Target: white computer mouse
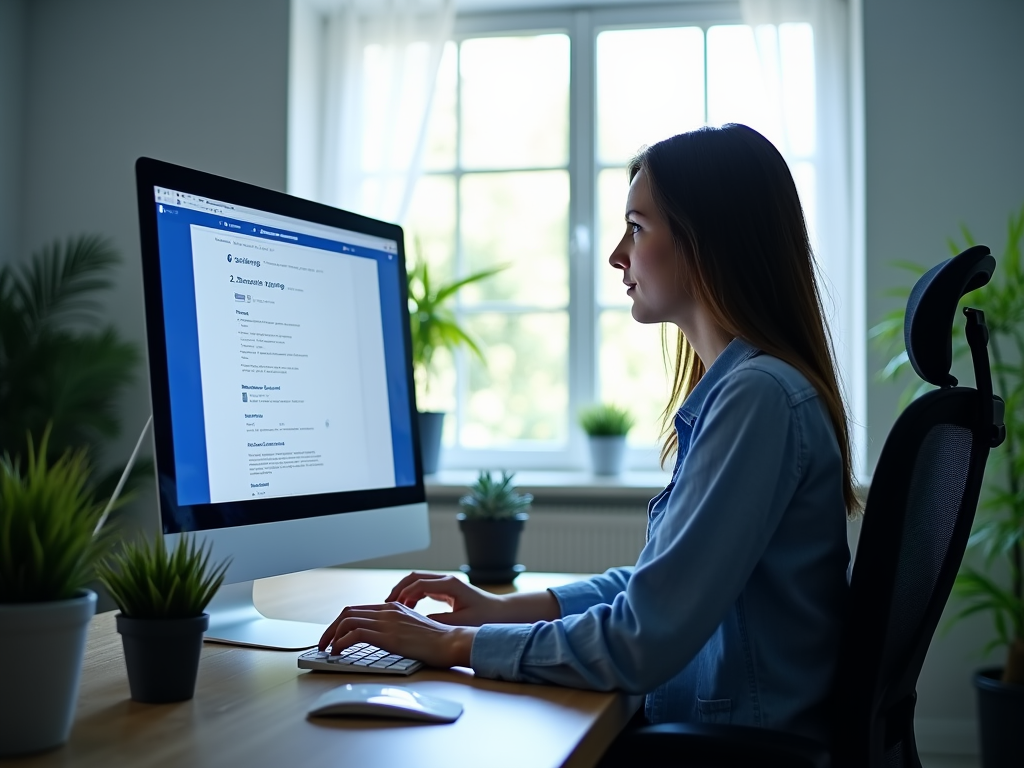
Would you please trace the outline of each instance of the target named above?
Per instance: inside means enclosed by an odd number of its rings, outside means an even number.
[[[347,716],[351,715],[400,718],[427,722],[448,723],[453,722],[462,714],[463,706],[457,702],[423,694],[406,687],[388,684],[363,683],[359,684],[345,684],[326,692],[318,698],[309,711],[309,716]]]

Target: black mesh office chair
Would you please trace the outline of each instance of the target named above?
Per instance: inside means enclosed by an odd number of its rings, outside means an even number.
[[[916,283],[906,307],[905,338],[910,361],[920,377],[939,387],[911,403],[898,418],[886,440],[871,483],[851,583],[851,603],[833,691],[833,740],[831,749],[799,736],[750,727],[671,724],[642,727],[622,735],[600,766],[684,766],[690,768],[920,768],[913,727],[917,680],[929,645],[962,559],[976,510],[988,452],[1004,440],[1003,400],[993,396],[987,348],[988,332],[982,311],[965,308],[967,337],[972,353],[977,388],[962,387],[950,373],[952,358],[951,330],[960,298],[989,282],[996,264],[987,247],[975,246],[930,270]]]

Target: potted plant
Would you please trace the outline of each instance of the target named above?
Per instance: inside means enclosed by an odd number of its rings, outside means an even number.
[[[195,539],[183,534],[172,552],[167,549],[162,536],[157,536],[153,544],[144,541],[127,544],[122,551],[102,561],[98,567],[98,577],[121,611],[115,616],[117,631],[121,634],[132,699],[145,703],[166,703],[191,699],[194,693],[203,636],[209,624],[209,616],[203,611],[223,582],[230,559],[216,565],[210,565],[210,547],[197,547]]]
[[[461,567],[473,584],[510,584],[524,568],[515,562],[521,533],[528,516],[527,512],[534,498],[530,493],[519,494],[512,483],[514,474],[502,471],[500,481],[488,471],[481,471],[475,483],[469,486],[470,493],[459,500],[460,512],[457,517],[464,539],[467,553],[468,565]]]
[[[479,344],[459,323],[456,314],[450,305],[456,294],[463,287],[491,276],[505,268],[503,267],[480,271],[463,278],[438,285],[433,278],[425,260],[421,258],[407,271],[412,357],[418,400],[422,403],[429,398],[430,382],[433,377],[434,354],[441,348],[453,354],[460,347],[465,346],[484,362],[484,358]],[[422,460],[424,474],[432,474],[437,471],[443,427],[444,412],[422,411],[418,414]]]
[[[582,410],[579,415],[580,426],[588,436],[592,471],[598,475],[618,475],[621,471],[625,452],[626,436],[635,423],[635,418],[626,409],[610,404],[595,404]]]
[[[88,626],[96,606],[97,594],[86,587],[94,577],[94,566],[109,546],[109,531],[101,526],[105,504],[97,502],[89,483],[91,472],[86,450],[67,451],[51,464],[47,457],[51,430],[46,429],[37,447],[29,435],[26,466],[6,453],[0,463],[0,682],[0,758],[53,748],[67,741],[73,719]]]
[[[1007,243],[992,282],[970,295],[970,304],[983,309],[990,336],[989,344],[995,393],[1005,400],[1006,439],[1000,447],[992,450],[985,492],[968,546],[982,551],[984,567],[962,566],[952,592],[963,604],[953,621],[984,611],[992,615],[996,638],[983,650],[987,652],[1000,646],[1006,648],[1006,662],[1002,668],[982,669],[975,675],[983,766],[1024,765],[1024,743],[1019,736],[1024,720],[1024,409],[1024,235],[1024,208],[1009,219]],[[895,310],[870,331],[879,342],[895,353],[881,373],[881,379],[895,379],[910,366],[902,346],[903,310]],[[961,325],[954,326],[953,349],[954,359],[970,354]],[[924,388],[916,385],[903,393],[901,407]],[[925,271],[921,266],[905,263],[897,264],[918,276]],[[965,227],[961,234],[969,247],[975,240]],[[949,247],[954,254],[962,249],[952,240]],[[1006,568],[1008,580],[995,576]]]

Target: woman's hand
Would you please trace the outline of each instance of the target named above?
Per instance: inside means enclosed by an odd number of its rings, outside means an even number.
[[[518,593],[500,596],[491,594],[468,584],[455,576],[413,572],[401,580],[392,590],[387,599],[411,608],[424,598],[429,598],[446,603],[453,608],[451,612],[431,614],[427,618],[446,625],[474,627],[489,623],[531,623],[544,620],[553,620],[560,617],[560,610],[557,602],[550,592]]]
[[[469,666],[473,639],[477,630],[473,628],[447,626],[420,614],[397,601],[381,605],[353,606],[345,608],[324,633],[319,643],[319,650],[325,651],[329,644],[335,652],[359,642],[372,644],[390,652],[416,659],[434,667]]]
[[[401,580],[391,591],[387,598],[388,603],[394,601],[413,609],[424,598],[430,598],[449,605],[453,611],[429,615],[428,618],[443,624],[457,626],[479,626],[486,623],[502,623],[502,598],[483,591],[466,583],[455,576],[413,572]]]

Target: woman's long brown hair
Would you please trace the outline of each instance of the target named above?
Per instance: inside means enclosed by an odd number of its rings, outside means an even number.
[[[815,387],[830,416],[843,459],[843,494],[849,516],[860,508],[854,488],[848,419],[839,384],[832,341],[824,316],[811,247],[797,190],[787,164],[775,147],[761,134],[745,126],[732,124],[717,128],[704,128],[667,139],[643,150],[630,164],[630,180],[643,169],[658,209],[669,222],[689,292],[723,330],[792,365]],[[663,464],[679,449],[672,421],[677,408],[705,374],[705,366],[680,331],[676,340],[672,394],[663,414]]]

